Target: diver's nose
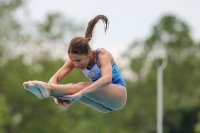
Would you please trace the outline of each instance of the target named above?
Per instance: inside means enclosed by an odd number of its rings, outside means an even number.
[[[78,63],[74,63],[76,67],[77,65],[77,67],[81,65]]]

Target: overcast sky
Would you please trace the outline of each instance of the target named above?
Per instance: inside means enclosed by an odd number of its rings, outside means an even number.
[[[92,42],[92,48],[103,47],[107,49],[116,56],[120,53],[132,42],[138,40],[144,39],[151,33],[151,29],[160,19],[160,18],[166,14],[172,14],[184,21],[190,26],[192,33],[193,38],[199,41],[200,33],[200,7],[200,0],[136,0],[74,0],[32,0],[27,4],[29,12],[29,16],[34,20],[42,20],[48,12],[60,12],[65,14],[71,18],[83,23],[87,24],[87,22],[97,15],[102,14],[106,15],[109,19],[110,24],[108,31],[105,36],[102,23],[98,23],[96,27],[94,36]]]

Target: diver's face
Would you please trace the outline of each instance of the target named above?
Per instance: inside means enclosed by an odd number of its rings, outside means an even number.
[[[78,54],[68,53],[69,58],[73,63],[75,66],[76,67],[81,70],[83,70],[87,67],[90,60],[89,56],[87,55],[82,55]]]

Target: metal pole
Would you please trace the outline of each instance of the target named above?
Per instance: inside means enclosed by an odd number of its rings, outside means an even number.
[[[157,69],[157,133],[162,133],[163,131],[162,127],[163,125],[163,68],[161,64]]]

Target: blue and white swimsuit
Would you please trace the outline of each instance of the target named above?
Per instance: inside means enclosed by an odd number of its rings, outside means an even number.
[[[90,68],[86,68],[83,70],[82,71],[86,77],[90,79],[91,82],[95,82],[97,80],[102,76],[101,73],[101,69],[98,65],[98,48],[96,51],[96,61]],[[118,84],[124,86],[126,89],[126,85],[124,80],[122,76],[119,71],[117,66],[116,63],[113,63],[112,66],[112,83],[114,84]]]

